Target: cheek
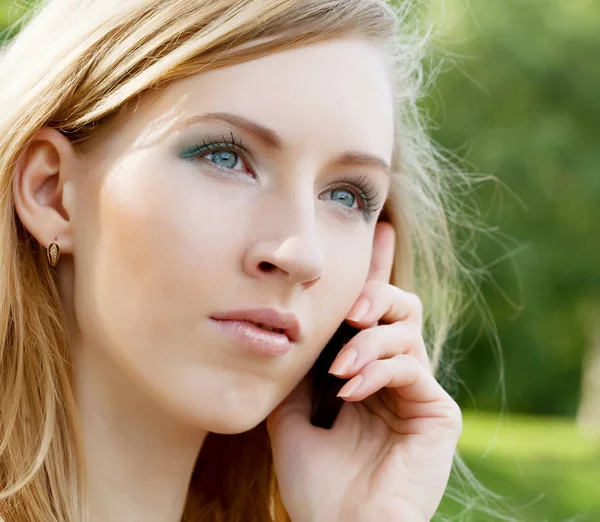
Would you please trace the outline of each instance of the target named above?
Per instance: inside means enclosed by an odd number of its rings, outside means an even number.
[[[327,269],[323,279],[321,293],[325,294],[323,298],[329,297],[330,304],[336,304],[331,310],[336,310],[342,315],[341,320],[357,299],[363,287],[368,273],[371,255],[372,233],[369,228],[361,226],[361,229],[351,232],[337,233],[331,232],[326,242]]]
[[[103,183],[87,192],[84,213],[89,220],[77,241],[83,246],[77,254],[77,274],[76,293],[78,318],[82,332],[130,368],[140,372],[180,371],[182,365],[193,363],[198,356],[198,343],[193,341],[193,331],[203,318],[208,298],[218,286],[224,284],[229,268],[225,263],[234,264],[236,256],[232,249],[240,242],[231,237],[235,219],[223,220],[223,204],[215,195],[201,191],[194,172],[155,162],[136,163],[132,161],[121,163],[104,177]]]
[[[244,430],[256,420],[257,402],[267,404],[272,396],[253,376],[241,380],[205,339],[207,314],[214,309],[223,288],[232,287],[232,275],[239,269],[240,250],[239,214],[246,207],[205,185],[195,172],[154,162],[148,166],[122,163],[110,172],[95,187],[91,182],[82,193],[75,262],[75,311],[84,349],[102,351],[134,383],[175,415],[189,422],[222,422],[223,411],[190,401],[190,397],[212,396],[231,380],[228,410]],[[258,396],[247,391],[256,389],[263,390]]]

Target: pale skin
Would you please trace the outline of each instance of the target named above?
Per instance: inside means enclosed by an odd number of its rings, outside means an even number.
[[[389,224],[377,221],[390,187],[385,165],[391,161],[394,131],[390,85],[379,49],[363,40],[345,39],[321,43],[185,78],[143,97],[87,154],[80,154],[63,135],[51,128],[41,129],[15,172],[14,195],[18,216],[42,246],[57,238],[61,247],[59,269],[62,299],[73,340],[74,385],[87,461],[91,521],[179,522],[195,459],[208,432],[237,433],[250,429],[266,418],[283,499],[293,521],[429,521],[443,496],[462,426],[459,407],[432,376],[421,332],[422,313],[418,297],[390,285],[395,233]],[[272,358],[242,349],[210,325],[211,313],[255,307],[270,307],[297,314],[303,335],[289,353]],[[365,380],[350,396],[331,432],[311,426],[308,419],[309,397],[305,376],[332,333],[344,319],[364,329],[340,354],[332,370],[351,380],[342,392]],[[225,112],[256,122],[277,134],[279,140],[268,140],[237,122],[205,116]],[[232,135],[243,151],[231,146],[197,152],[205,143],[231,141]],[[369,309],[361,320],[356,317],[362,298],[367,298]],[[357,361],[343,372],[341,366],[355,349]],[[181,122],[196,115],[203,120],[186,126]]]

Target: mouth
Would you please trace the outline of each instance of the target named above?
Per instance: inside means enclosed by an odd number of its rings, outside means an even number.
[[[213,324],[224,334],[237,345],[257,354],[269,356],[282,356],[288,353],[293,349],[295,342],[299,337],[299,328],[298,323],[288,318],[287,323],[284,316],[273,315],[270,311],[265,322],[264,315],[258,321],[256,318],[256,313],[241,312],[221,314],[211,317]]]
[[[252,323],[256,326],[267,331],[273,332],[281,334],[284,334],[285,332],[284,330],[280,328],[276,328],[265,325],[258,323]]]
[[[263,331],[278,334],[285,335],[290,342],[294,343],[299,341],[301,337],[301,329],[299,321],[296,315],[291,312],[282,312],[272,308],[258,308],[254,309],[250,309],[225,312],[213,315],[211,318],[218,321],[231,321],[249,323],[253,326]]]

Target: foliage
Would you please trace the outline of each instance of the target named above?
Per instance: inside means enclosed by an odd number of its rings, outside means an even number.
[[[505,378],[508,408],[515,411],[548,414],[574,415],[578,404],[582,354],[591,340],[591,322],[600,315],[600,220],[597,208],[600,198],[598,126],[600,119],[600,70],[597,55],[600,44],[600,2],[588,0],[440,0],[431,4],[427,15],[435,20],[438,46],[445,59],[426,107],[435,123],[434,137],[443,147],[466,159],[468,170],[496,177],[498,181],[476,184],[475,196],[489,226],[497,230],[480,236],[475,255],[488,267],[493,279],[482,286],[496,323],[504,359],[504,375],[487,338],[479,335],[481,323],[475,320],[466,325],[457,343],[466,353],[455,369],[466,385],[460,398],[461,406],[496,410],[501,407],[498,379]]]

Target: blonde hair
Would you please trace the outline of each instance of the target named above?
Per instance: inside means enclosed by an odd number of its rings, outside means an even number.
[[[184,76],[321,40],[356,35],[379,43],[387,52],[396,95],[397,140],[394,155],[393,189],[384,212],[397,231],[398,243],[392,283],[419,294],[424,304],[426,338],[432,367],[437,376],[443,368],[443,345],[456,316],[462,270],[453,246],[448,186],[452,181],[443,168],[443,160],[428,139],[417,103],[423,90],[422,61],[426,40],[419,35],[412,12],[413,2],[405,1],[396,10],[382,0],[55,0],[36,5],[22,21],[25,27],[3,48],[0,64],[0,178],[2,203],[0,214],[0,332],[0,521],[57,522],[86,520],[84,473],[69,371],[70,347],[55,274],[48,266],[44,252],[16,217],[12,197],[12,180],[15,167],[36,132],[44,126],[56,127],[81,149],[92,145],[101,130],[110,130],[110,120],[144,92]],[[192,478],[184,521],[289,521],[280,499],[273,471],[269,441],[264,424],[239,435],[208,435]],[[481,499],[487,490],[477,483],[457,454],[454,463]],[[461,502],[461,495],[450,486],[447,492]]]

